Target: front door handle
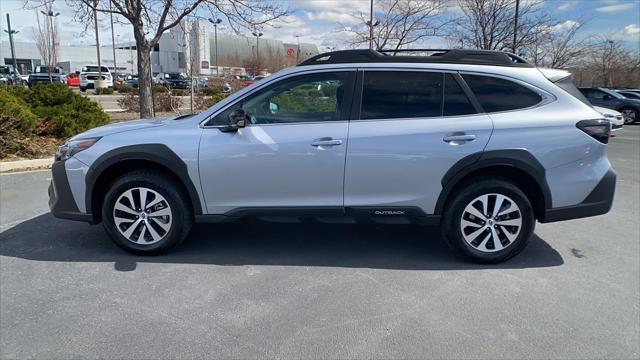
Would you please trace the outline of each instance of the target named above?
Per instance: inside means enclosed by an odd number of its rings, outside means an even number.
[[[464,144],[464,143],[476,140],[476,135],[472,134],[466,134],[463,133],[459,134],[454,134],[447,136],[443,137],[443,141],[451,144],[452,145],[457,145]]]
[[[324,137],[313,140],[311,143],[311,146],[322,148],[326,147],[342,145],[342,140],[336,139],[334,139],[330,137]]]

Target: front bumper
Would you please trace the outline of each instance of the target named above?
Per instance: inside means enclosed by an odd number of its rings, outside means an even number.
[[[546,223],[595,216],[605,214],[609,212],[612,206],[614,198],[616,182],[616,174],[613,169],[609,169],[602,178],[597,185],[581,204],[549,209],[545,210],[544,216],[539,222]]]
[[[74,200],[69,184],[66,172],[64,161],[55,161],[52,166],[52,179],[48,189],[49,199],[49,207],[53,215],[59,218],[79,221],[92,222],[93,218],[91,214],[87,214],[80,212]]]

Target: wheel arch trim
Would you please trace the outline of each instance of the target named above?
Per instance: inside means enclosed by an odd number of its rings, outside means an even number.
[[[187,191],[195,215],[202,215],[202,202],[199,194],[188,172],[188,168],[185,162],[174,152],[170,148],[163,144],[139,144],[120,147],[109,151],[105,153],[96,159],[89,168],[85,177],[86,188],[85,195],[85,200],[86,208],[89,213],[93,208],[93,195],[98,181],[105,173],[111,167],[125,161],[132,161],[139,160],[153,163],[159,167],[167,170],[177,178],[183,185]],[[97,214],[93,214],[94,219],[98,218]]]
[[[552,196],[546,178],[546,173],[545,169],[542,165],[530,152],[525,149],[505,149],[503,150],[495,150],[473,153],[461,159],[457,162],[446,172],[441,181],[442,190],[435,205],[434,214],[441,215],[447,200],[456,186],[469,175],[477,171],[487,168],[498,166],[512,167],[523,172],[533,179],[543,195],[543,210],[552,208]]]

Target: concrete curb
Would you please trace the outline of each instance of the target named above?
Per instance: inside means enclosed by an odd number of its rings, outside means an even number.
[[[31,170],[42,169],[50,168],[53,162],[53,156],[48,158],[40,159],[25,160],[5,162],[0,162],[0,173],[15,172]]]

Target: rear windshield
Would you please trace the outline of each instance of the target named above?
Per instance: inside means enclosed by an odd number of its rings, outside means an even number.
[[[98,67],[99,66],[86,66],[82,68],[83,73],[84,72],[99,72]],[[102,66],[101,68],[101,72],[106,73],[110,72],[108,71],[110,70],[106,67]]]
[[[568,93],[587,105],[592,106],[592,105],[583,94],[579,91],[577,87],[573,84],[571,75],[566,77],[555,82],[556,85]]]

